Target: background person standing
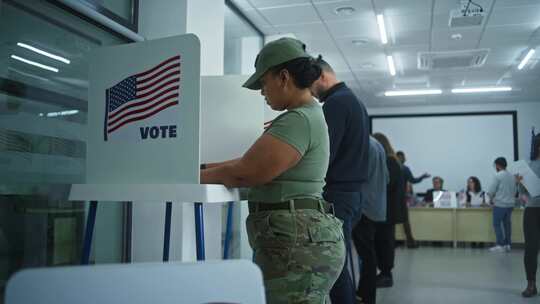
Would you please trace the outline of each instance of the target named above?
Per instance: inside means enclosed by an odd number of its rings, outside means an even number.
[[[386,161],[389,174],[389,182],[387,188],[387,206],[386,221],[382,222],[376,223],[375,241],[375,245],[378,267],[380,271],[376,281],[377,287],[381,288],[393,286],[393,278],[392,271],[394,267],[395,253],[395,225],[404,222],[406,210],[405,199],[405,180],[401,166],[387,137],[381,133],[377,133],[372,136],[384,147],[386,155]]]
[[[372,304],[376,303],[376,289],[377,259],[375,249],[375,234],[377,222],[384,222],[386,219],[386,207],[387,201],[386,190],[389,180],[389,176],[386,161],[386,154],[381,144],[374,138],[370,136],[370,144],[368,174],[368,181],[362,185],[362,197],[363,199],[361,219],[354,227],[352,234],[356,250],[361,260],[360,275],[359,281],[356,293],[361,302],[367,304]]]
[[[400,162],[402,167],[404,176],[406,183],[406,196],[412,196],[414,192],[413,188],[413,184],[421,183],[425,178],[428,178],[432,175],[425,173],[419,177],[414,177],[409,167],[405,165],[406,159],[405,153],[402,151],[397,151],[396,155]],[[410,221],[409,212],[407,207],[405,220],[403,224],[404,231],[406,238],[406,245],[408,248],[415,249],[419,247],[413,236]]]
[[[491,198],[491,201],[494,206],[493,209],[493,224],[496,236],[496,245],[489,250],[492,252],[502,252],[511,250],[511,216],[515,203],[515,199],[517,190],[515,177],[506,170],[507,162],[504,157],[499,157],[494,162],[496,173],[492,182],[488,189],[488,194]]]
[[[525,188],[521,184],[521,178],[518,177],[520,192],[526,195],[527,201],[524,213],[523,224],[524,236],[525,242],[524,261],[527,283],[526,289],[522,293],[522,297],[531,297],[537,295],[536,276],[538,265],[538,255],[540,248],[540,196],[531,197]],[[537,134],[533,140],[533,154],[531,155],[532,159],[529,165],[535,174],[540,178],[540,134]]]

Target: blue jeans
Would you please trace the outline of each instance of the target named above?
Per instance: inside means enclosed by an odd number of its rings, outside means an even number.
[[[326,201],[333,204],[336,217],[343,221],[343,227],[346,247],[348,253],[351,245],[351,239],[353,222],[360,217],[362,202],[361,192],[345,192],[328,190],[323,193],[323,196]],[[356,303],[355,294],[355,288],[348,270],[349,256],[341,273],[330,292],[330,296],[332,303],[347,304],[351,304]]]
[[[496,205],[493,209],[493,224],[496,236],[496,244],[501,246],[511,245],[511,215],[514,207],[496,207]]]

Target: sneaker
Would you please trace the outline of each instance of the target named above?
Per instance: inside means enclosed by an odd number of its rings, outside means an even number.
[[[510,252],[511,250],[511,246],[510,245],[506,245],[505,247],[504,245],[504,248],[506,252]]]
[[[505,247],[497,245],[498,246],[495,246],[489,249],[490,252],[492,252],[496,253],[505,252]]]

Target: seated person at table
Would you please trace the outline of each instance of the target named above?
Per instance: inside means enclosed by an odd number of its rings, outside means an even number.
[[[432,180],[433,187],[432,189],[428,189],[424,198],[424,202],[429,203],[433,203],[433,193],[436,191],[447,191],[443,189],[444,180],[440,177],[439,176],[435,176]]]
[[[467,181],[467,190],[463,194],[460,201],[460,205],[466,207],[485,207],[489,202],[489,197],[483,190],[482,192],[481,184],[478,178],[472,175]]]

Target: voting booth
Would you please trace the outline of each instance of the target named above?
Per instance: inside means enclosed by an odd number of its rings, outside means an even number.
[[[200,77],[200,45],[197,36],[189,34],[167,38],[99,49],[91,55],[87,143],[87,175],[86,184],[72,185],[70,200],[91,201],[84,238],[82,265],[89,262],[98,202],[133,202],[133,242],[140,242],[150,238],[155,240],[157,231],[162,235],[163,247],[149,249],[162,251],[163,261],[168,261],[172,245],[172,252],[194,251],[198,260],[205,259],[205,231],[218,235],[211,240],[219,248],[221,244],[221,210],[224,203],[240,201],[239,189],[228,189],[221,185],[200,185],[199,180],[201,162],[222,161],[241,156],[264,130],[264,102],[259,93],[241,88],[242,77]],[[210,204],[214,204],[212,221],[207,221],[211,229],[204,225],[204,212]],[[247,216],[247,206],[236,212],[238,222]],[[151,221],[152,225],[138,224],[138,219]],[[159,213],[160,220],[155,220]]]

